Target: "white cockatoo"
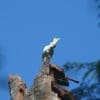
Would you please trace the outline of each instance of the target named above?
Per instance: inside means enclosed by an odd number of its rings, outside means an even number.
[[[55,48],[57,43],[59,42],[60,38],[54,38],[52,42],[48,45],[44,47],[43,52],[42,58],[44,62],[48,57],[50,59],[52,56],[54,51],[54,47]]]

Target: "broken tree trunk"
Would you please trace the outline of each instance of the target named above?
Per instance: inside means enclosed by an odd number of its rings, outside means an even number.
[[[26,85],[21,79],[20,77],[16,75],[14,76],[10,75],[9,78],[9,83],[8,81],[9,85],[10,91],[11,100],[24,100],[24,98],[27,94]]]
[[[9,76],[9,86],[10,90],[11,100],[75,100],[72,94],[68,91],[60,87],[58,83],[55,80],[54,76],[51,73],[50,75],[50,71],[49,64],[50,66],[49,61],[48,59],[45,63],[43,63],[42,67],[39,73],[35,79],[33,84],[29,90],[30,91],[27,91],[26,86],[26,85],[21,79],[19,76]]]
[[[31,98],[34,98],[32,97],[35,96],[34,97],[35,98],[30,100],[60,100],[57,95],[57,94],[52,91],[51,84],[51,77],[49,73],[49,61],[47,61],[47,62],[43,64],[42,69],[41,69],[39,74],[34,81],[34,83],[31,89],[30,90],[30,94],[29,92],[30,96],[31,96],[31,93],[33,95]]]
[[[73,95],[67,90],[63,88],[60,86],[61,84],[66,85],[68,86],[69,84],[68,85],[68,80],[65,78],[64,71],[57,66],[53,64],[50,64],[50,60],[53,54],[54,49],[56,45],[59,40],[59,38],[54,38],[53,42],[52,42],[47,46],[45,46],[44,51],[42,57],[43,64],[41,69],[39,73],[35,79],[33,84],[29,90],[27,92],[26,85],[21,79],[19,76],[9,76],[9,84],[11,100],[75,100]]]
[[[29,92],[27,92],[25,82],[24,84],[19,76],[9,76],[9,86],[10,90],[11,100],[60,100],[57,94],[52,91],[51,84],[51,76],[49,74],[49,61],[47,61],[47,62],[43,64],[42,69],[40,71],[39,75],[35,78],[34,83],[30,89]]]

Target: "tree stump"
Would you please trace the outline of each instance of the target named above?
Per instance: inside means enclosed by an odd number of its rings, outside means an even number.
[[[54,38],[52,42],[48,45],[44,47],[44,51],[42,57],[43,64],[41,69],[39,73],[35,79],[33,84],[29,90],[27,92],[26,85],[21,79],[19,76],[9,76],[9,86],[10,90],[11,100],[75,100],[73,95],[67,90],[61,87],[60,85],[69,85],[67,78],[65,78],[65,75],[62,69],[55,65],[51,64],[50,63],[50,60],[53,55],[54,48],[55,48],[57,43],[59,40],[59,38]],[[50,69],[50,65],[53,67],[51,68]],[[53,71],[52,69],[53,69],[55,70]]]
[[[35,79],[33,84],[29,90],[30,91],[27,91],[26,86],[26,85],[21,79],[19,76],[9,76],[9,86],[10,90],[11,100],[75,100],[73,95],[67,90],[59,86],[60,85],[56,82],[54,77],[53,74],[50,74],[50,67],[49,67],[50,65],[48,60],[46,63],[43,63],[42,67],[39,73]],[[66,99],[67,98],[69,99]]]

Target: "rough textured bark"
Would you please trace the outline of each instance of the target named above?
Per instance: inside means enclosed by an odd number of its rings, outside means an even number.
[[[26,86],[26,85],[21,79],[19,76],[9,76],[9,86],[10,90],[11,100],[75,100],[73,95],[67,90],[61,87],[60,85],[69,86],[68,78],[65,77],[65,74],[63,70],[58,66],[54,64],[50,64],[50,60],[53,55],[54,49],[56,46],[56,45],[60,39],[58,38],[54,38],[52,42],[48,45],[44,47],[43,52],[42,58],[43,64],[41,69],[39,73],[35,79],[33,84],[29,90],[30,91],[27,91]]]
[[[45,63],[43,63],[42,67],[39,73],[35,79],[33,84],[29,90],[28,92],[26,89],[26,85],[21,79],[19,76],[9,76],[9,86],[10,90],[11,100],[75,100],[73,95],[67,90],[59,86],[59,83],[57,81],[57,75],[55,79],[54,74],[50,68],[50,64],[48,59]],[[60,70],[60,68],[57,69]]]
[[[47,63],[44,63],[38,75],[34,81],[34,83],[29,91],[30,96],[31,100],[60,100],[57,95],[57,94],[52,91],[51,84],[51,77],[49,73],[49,61],[45,62]]]
[[[24,100],[24,97],[27,95],[26,84],[22,81],[20,77],[16,75],[17,76],[14,76],[10,75],[9,78],[9,86],[10,90],[11,100]]]

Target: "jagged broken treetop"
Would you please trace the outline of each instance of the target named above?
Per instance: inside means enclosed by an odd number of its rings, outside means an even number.
[[[50,44],[45,46],[43,49],[42,59],[43,63],[44,61],[45,63],[48,58],[50,60],[53,55],[54,51],[54,49],[59,41],[61,39],[59,38],[54,38],[52,42],[50,42]]]

